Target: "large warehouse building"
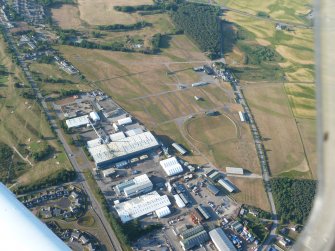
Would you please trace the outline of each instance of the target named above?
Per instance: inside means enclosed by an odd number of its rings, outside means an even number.
[[[128,137],[121,138],[117,141],[113,141],[107,144],[96,145],[93,147],[89,147],[88,149],[95,162],[97,168],[102,168],[117,162],[128,159],[159,147],[159,143],[158,142],[151,132],[143,132],[143,133]]]
[[[160,161],[160,164],[163,169],[167,175],[168,176],[172,176],[180,173],[183,172],[183,169],[181,165],[176,158],[177,157],[173,157]]]
[[[88,115],[84,115],[84,116],[77,117],[69,119],[68,119],[65,121],[67,126],[70,130],[70,128],[75,128],[83,126],[85,126],[90,123],[90,121],[88,117]]]
[[[114,206],[122,222],[124,223],[142,216],[153,212],[158,211],[157,214],[162,218],[162,210],[158,210],[160,209],[164,208],[165,213],[166,211],[166,207],[172,204],[167,196],[167,195],[160,196],[156,191],[141,196],[128,201],[123,202]]]
[[[134,179],[123,182],[116,186],[115,187],[115,192],[119,194],[124,193],[126,197],[128,197],[136,195],[143,193],[150,192],[153,188],[153,184],[149,178],[146,174],[144,174],[134,178]]]
[[[233,244],[229,239],[221,228],[217,228],[210,231],[209,234],[210,237],[216,247],[218,251],[236,251],[236,249]]]

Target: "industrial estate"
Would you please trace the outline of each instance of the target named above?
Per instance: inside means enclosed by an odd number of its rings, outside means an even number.
[[[138,0],[134,1],[30,0],[0,0],[1,49],[0,54],[0,179],[29,211],[38,218],[72,250],[219,250],[290,250],[303,228],[311,209],[316,187],[314,104],[314,82],[313,61],[308,59],[313,48],[311,25],[314,11],[305,0],[295,15],[290,14],[295,7],[284,1],[290,11],[285,20],[269,5],[257,8],[243,0],[238,7],[231,1],[212,1]],[[299,43],[306,40],[307,50]]]

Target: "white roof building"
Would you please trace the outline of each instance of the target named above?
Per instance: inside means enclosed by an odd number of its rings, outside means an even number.
[[[118,162],[124,160],[133,156],[155,148],[160,147],[158,142],[151,132],[143,132],[145,133],[135,135],[131,137],[127,137],[105,144],[100,145],[88,149],[95,162],[97,167],[102,167],[112,163]]]
[[[180,173],[183,172],[183,169],[181,165],[176,158],[177,157],[173,157],[160,161],[160,164],[165,172],[168,176],[172,176]]]
[[[235,191],[235,189],[229,181],[223,179],[219,179],[218,182],[218,183],[224,187],[225,189],[231,193]]]
[[[8,190],[4,184],[0,183],[0,212],[1,226],[0,228],[1,250],[14,250],[37,251],[45,251],[47,246],[47,251],[70,251],[71,249],[60,239],[41,221],[35,216],[20,202],[16,199],[15,195]]]
[[[87,141],[87,144],[88,148],[92,148],[98,146],[102,144],[102,140],[101,138],[97,138],[92,140]]]
[[[184,208],[186,206],[182,199],[181,198],[178,194],[175,194],[174,196],[176,203],[179,208]]]
[[[95,122],[100,120],[100,116],[97,114],[98,113],[94,111],[89,114],[89,115],[94,122],[95,120]]]
[[[171,212],[168,206],[164,206],[166,207],[163,207],[155,211],[156,214],[158,218],[162,218],[170,214],[171,214]]]
[[[236,249],[233,244],[229,239],[221,228],[217,228],[210,231],[209,234],[210,237],[216,247],[218,251],[236,251]]]
[[[108,169],[102,170],[102,173],[104,177],[108,177],[116,173],[116,170],[114,168],[110,168]]]
[[[132,122],[132,118],[131,117],[127,117],[125,118],[119,119],[117,122],[119,126],[129,124],[133,123]]]
[[[243,175],[244,173],[244,172],[243,168],[233,167],[226,167],[226,173],[230,174],[234,174]]]
[[[142,128],[138,127],[139,128],[132,129],[125,132],[127,136],[133,136],[138,134],[143,133],[143,132]]]
[[[85,115],[83,116],[77,117],[66,120],[66,124],[69,129],[72,128],[78,127],[86,125],[90,123],[88,116],[89,115]]]
[[[123,202],[114,206],[122,222],[124,223],[142,216],[156,211],[167,206],[171,205],[171,204],[167,195],[160,196],[156,191],[138,197],[128,201]]]
[[[120,132],[109,135],[111,141],[118,141],[118,140],[126,138],[126,136],[122,131]]]
[[[134,178],[134,179],[123,182],[116,186],[115,187],[116,192],[120,194],[121,193],[123,192],[127,197],[133,196],[138,194],[148,192],[152,190],[153,188],[153,184],[147,175],[148,174],[144,174]]]

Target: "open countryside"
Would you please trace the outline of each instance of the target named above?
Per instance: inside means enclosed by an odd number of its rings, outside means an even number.
[[[316,187],[316,141],[313,13],[312,2],[285,1],[279,5],[276,1],[257,2],[221,0],[213,1],[138,0],[134,1],[34,0],[27,9],[26,0],[2,1],[3,11],[0,16],[2,30],[0,94],[0,163],[10,168],[1,170],[1,181],[15,193],[20,201],[47,225],[72,250],[191,250],[210,249],[221,250],[223,243],[232,250],[287,250],[291,248],[308,217]],[[301,195],[299,203],[289,203],[290,199],[285,194],[295,198],[297,187],[309,191]],[[29,8],[39,10],[31,13]]]

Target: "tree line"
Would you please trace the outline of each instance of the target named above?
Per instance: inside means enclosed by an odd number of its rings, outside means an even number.
[[[144,21],[140,21],[133,24],[122,24],[104,25],[100,25],[96,27],[100,30],[117,31],[126,31],[135,30],[139,30],[145,27],[152,26],[152,24],[148,22]]]
[[[177,8],[171,12],[171,16],[173,21],[177,28],[182,31],[196,42],[202,51],[207,52],[209,57],[212,58],[218,57],[220,54],[221,45],[220,44],[221,40],[220,35],[220,20],[219,18],[220,10],[218,7],[207,5],[184,2],[184,3],[179,4]]]
[[[316,193],[317,181],[313,180],[303,180],[287,178],[276,178],[271,180],[271,185],[273,193],[278,215],[282,223],[291,222],[303,224],[305,223],[307,219],[312,208],[314,198]]]

